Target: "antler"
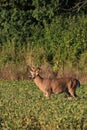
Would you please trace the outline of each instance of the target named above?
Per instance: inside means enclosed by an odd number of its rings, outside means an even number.
[[[32,70],[30,66],[28,64],[27,67],[27,71],[30,72],[28,71]]]

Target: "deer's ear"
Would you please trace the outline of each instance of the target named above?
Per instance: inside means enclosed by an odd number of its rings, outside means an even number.
[[[30,72],[28,71],[32,70],[30,66],[28,64],[27,67],[27,71]]]
[[[41,71],[41,68],[39,67],[37,67],[37,71]]]
[[[31,66],[31,70],[34,71],[35,69],[34,65],[32,68]]]

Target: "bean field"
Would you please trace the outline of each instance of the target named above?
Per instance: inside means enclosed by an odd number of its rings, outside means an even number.
[[[32,81],[19,81],[21,82],[15,81],[0,81],[0,130],[64,130],[87,130],[87,85],[81,85],[80,90],[78,87],[77,92],[77,93],[79,96],[79,98],[77,99],[67,100],[67,98],[65,98],[65,94],[53,95],[50,96],[52,97],[48,100],[46,99],[42,93],[36,86]]]

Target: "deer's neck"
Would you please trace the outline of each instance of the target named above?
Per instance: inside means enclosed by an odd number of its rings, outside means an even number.
[[[44,78],[40,77],[40,75],[37,75],[34,79],[35,84],[39,87],[40,87],[43,81],[43,79]]]

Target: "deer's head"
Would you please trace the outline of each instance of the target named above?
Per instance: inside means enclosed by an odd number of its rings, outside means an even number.
[[[39,75],[41,69],[38,67],[33,67],[30,69],[30,73],[33,79],[37,76]]]

